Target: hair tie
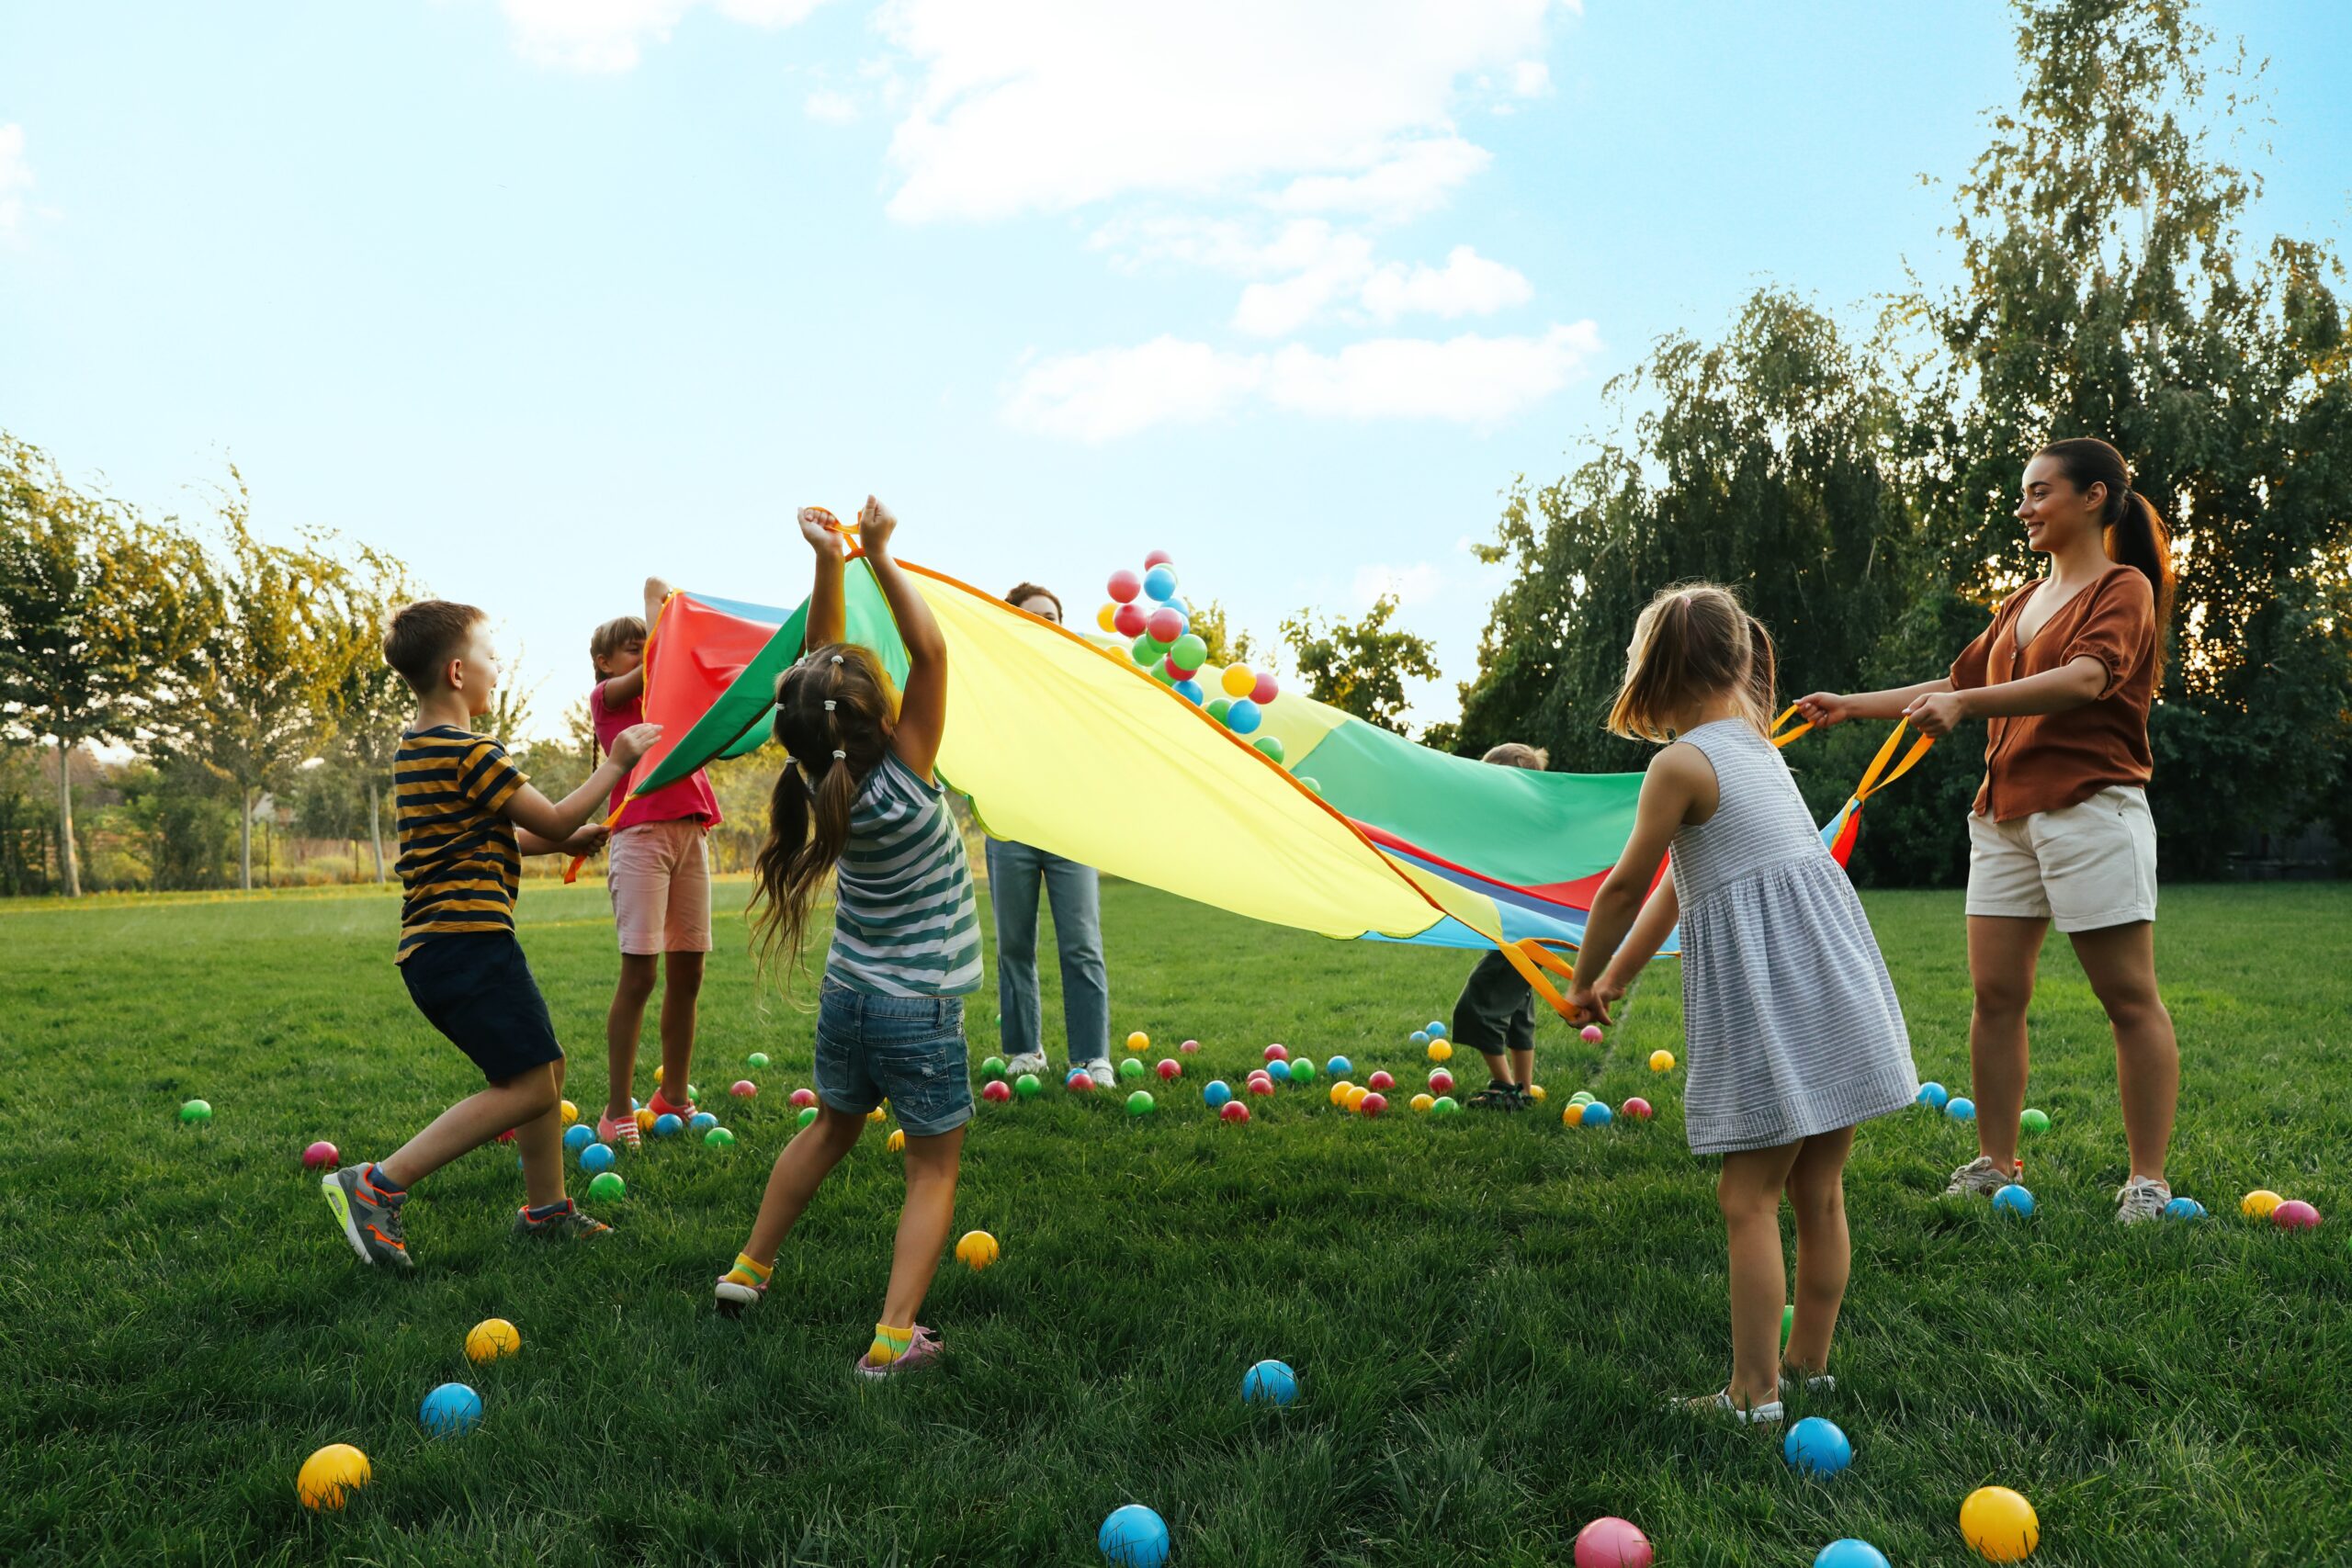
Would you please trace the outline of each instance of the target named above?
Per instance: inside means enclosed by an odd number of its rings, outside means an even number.
[[[835,655],[831,656],[831,662],[837,666],[843,663],[843,657],[835,653]]]
[[[831,712],[836,710],[836,701],[832,699],[824,699],[823,705],[825,711]]]
[[[846,754],[844,750],[837,749],[831,753],[835,760],[845,760]]]

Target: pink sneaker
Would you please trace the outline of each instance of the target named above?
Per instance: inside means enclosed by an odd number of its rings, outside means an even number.
[[[600,1114],[596,1126],[598,1140],[609,1145],[622,1145],[632,1151],[641,1150],[641,1134],[632,1114],[617,1119]]]
[[[879,1380],[921,1368],[935,1360],[944,1352],[944,1345],[926,1326],[917,1324],[912,1326],[912,1338],[909,1348],[890,1362],[879,1365],[872,1364],[863,1354],[854,1364],[854,1371],[862,1377]]]
[[[698,1110],[691,1101],[682,1105],[669,1101],[658,1087],[646,1107],[657,1116],[666,1113],[677,1115],[681,1122],[690,1122]]]

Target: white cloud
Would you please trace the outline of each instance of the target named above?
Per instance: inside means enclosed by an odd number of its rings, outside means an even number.
[[[24,155],[26,139],[22,125],[12,122],[0,126],[0,236],[14,234],[20,224],[25,209],[22,193],[31,188],[35,181],[30,167]]]
[[[1439,567],[1424,560],[1403,568],[1382,563],[1368,564],[1356,570],[1351,590],[1357,604],[1367,609],[1384,595],[1394,595],[1401,608],[1426,602],[1440,592],[1443,579]]]
[[[499,0],[521,54],[536,63],[591,73],[625,73],[639,64],[644,44],[665,42],[686,13],[706,5],[730,20],[773,30],[800,21],[823,0]]]
[[[1327,225],[1316,221],[1293,225],[1283,240],[1261,254],[1261,264],[1270,269],[1298,269],[1279,281],[1251,283],[1242,291],[1233,321],[1237,329],[1257,336],[1287,336],[1317,318],[1336,299],[1353,294],[1373,272],[1372,243],[1358,233],[1332,233]]]
[[[1448,340],[1384,339],[1361,342],[1328,354],[1293,344],[1272,353],[1240,354],[1166,335],[1136,347],[1102,349],[1038,360],[1020,378],[1007,399],[1003,417],[1016,428],[1089,442],[1102,442],[1167,423],[1195,422],[1238,412],[1250,403],[1321,418],[1442,420],[1476,425],[1490,424],[1555,391],[1576,376],[1601,345],[1592,321],[1554,326],[1541,336],[1486,337],[1468,333]]]
[[[1363,305],[1377,321],[1387,322],[1405,313],[1429,313],[1450,319],[1468,314],[1485,314],[1525,303],[1532,298],[1532,288],[1526,276],[1509,265],[1480,257],[1471,246],[1460,244],[1452,250],[1442,269],[1418,265],[1410,269],[1390,263],[1366,279],[1360,293]]]
[[[1517,62],[1511,69],[1511,88],[1517,96],[1532,98],[1547,96],[1552,90],[1549,65],[1543,60],[1533,59]]]
[[[1138,191],[1209,197],[1275,179],[1293,182],[1278,199],[1293,211],[1349,210],[1392,216],[1421,210],[1485,164],[1489,155],[1456,136],[1449,107],[1460,76],[1525,59],[1541,47],[1553,0],[1305,0],[1270,6],[1258,0],[1197,0],[1190,6],[1109,6],[1099,0],[888,0],[881,25],[922,76],[914,104],[893,137],[892,160],[903,176],[889,209],[900,220],[994,219],[1031,210],[1058,211]]]
[[[857,102],[849,95],[836,90],[820,88],[809,94],[804,103],[804,112],[809,118],[830,124],[849,124],[858,117]]]

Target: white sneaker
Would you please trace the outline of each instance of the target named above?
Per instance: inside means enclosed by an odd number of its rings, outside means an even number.
[[[1706,1416],[1727,1415],[1742,1425],[1776,1425],[1783,1421],[1783,1403],[1778,1399],[1746,1408],[1736,1405],[1727,1392],[1719,1392],[1714,1394],[1671,1401],[1668,1411]]]
[[[1112,1062],[1106,1058],[1097,1058],[1083,1064],[1083,1069],[1098,1089],[1114,1089],[1117,1084],[1117,1077]]]
[[[1820,1396],[1834,1393],[1837,1384],[1835,1375],[1823,1374],[1805,1377],[1803,1381],[1803,1391],[1810,1396]],[[1779,1387],[1784,1396],[1796,1392],[1798,1379],[1783,1373],[1779,1380]]]
[[[2160,1179],[2132,1176],[2117,1194],[2119,1205],[2115,1222],[2120,1224],[2133,1224],[2159,1219],[2173,1196],[2169,1185]]]
[[[1981,1156],[1953,1172],[1942,1195],[1947,1198],[1968,1195],[1988,1196],[2017,1180],[2021,1166],[2006,1173],[1990,1156]]]
[[[1024,1074],[1035,1074],[1042,1077],[1046,1069],[1046,1059],[1042,1052],[1027,1052],[1011,1057],[1006,1064],[1005,1073],[1006,1078],[1016,1078]]]

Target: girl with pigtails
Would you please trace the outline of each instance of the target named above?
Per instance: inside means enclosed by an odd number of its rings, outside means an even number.
[[[910,664],[903,694],[868,649],[844,641],[846,537],[825,511],[803,508],[797,521],[817,558],[802,659],[777,680],[773,734],[789,754],[772,793],[770,832],[754,863],[753,936],[763,964],[781,953],[800,964],[813,901],[830,874],[837,882],[832,939],[820,982],[815,1055],[818,1119],[778,1155],[748,1240],[715,1289],[719,1311],[736,1316],[765,1292],[777,1250],[820,1183],[858,1140],[871,1113],[887,1099],[906,1135],[906,1192],[883,1310],[855,1371],[880,1379],[935,1359],[942,1343],[915,1319],[951,1229],[964,1127],[973,1113],[960,1000],[981,984],[981,948],[974,886],[961,837],[933,770],[946,719],[946,649],[933,616],[890,550],[897,519],[870,496],[860,514],[859,544],[895,619]]]

